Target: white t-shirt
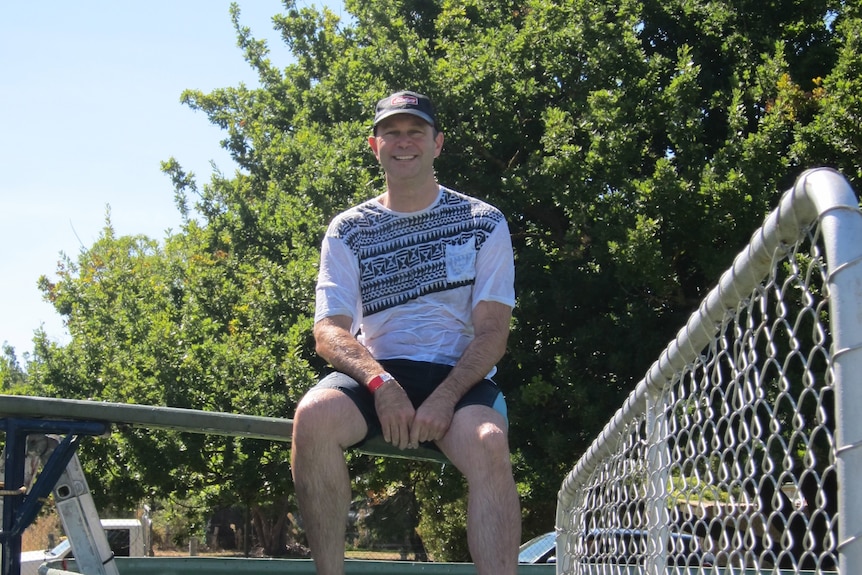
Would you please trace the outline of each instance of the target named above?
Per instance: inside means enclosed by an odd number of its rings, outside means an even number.
[[[338,314],[353,318],[352,330],[376,359],[408,359],[454,365],[473,338],[472,310],[479,301],[492,301],[514,307],[514,266],[510,234],[504,216],[494,207],[478,199],[441,187],[437,200],[424,211],[400,214],[384,207],[374,198],[336,216],[330,224],[323,241],[316,293],[315,321]]]

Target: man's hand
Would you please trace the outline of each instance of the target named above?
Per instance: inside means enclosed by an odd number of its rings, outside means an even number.
[[[383,384],[374,394],[375,407],[385,441],[401,449],[407,448],[410,441],[410,429],[416,413],[407,395],[401,386],[393,379]]]
[[[454,414],[454,408],[457,402],[457,398],[451,396],[439,388],[427,398],[418,409],[410,427],[409,447],[413,448],[418,447],[420,442],[440,440],[447,432]]]

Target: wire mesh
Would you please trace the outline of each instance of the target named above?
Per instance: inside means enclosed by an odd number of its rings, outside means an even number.
[[[558,509],[558,573],[617,575],[633,573],[829,573],[839,569],[838,476],[836,426],[834,344],[829,321],[830,280],[821,234],[821,219],[802,231],[796,244],[777,242],[766,276],[749,293],[735,294],[738,304],[730,306],[716,322],[716,334],[703,349],[696,349],[665,381],[642,383],[563,484]],[[676,358],[663,357],[656,363],[672,363]]]

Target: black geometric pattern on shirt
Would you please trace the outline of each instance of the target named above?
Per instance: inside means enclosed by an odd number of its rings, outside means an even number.
[[[461,245],[474,241],[476,252],[480,250],[487,237],[504,218],[501,212],[488,204],[453,191],[445,189],[434,208],[414,216],[398,216],[381,209],[376,200],[363,203],[345,214],[336,227],[336,235],[341,238],[357,257],[360,273],[360,289],[364,316],[388,309],[424,295],[473,284],[474,278],[458,282],[446,281],[445,245]]]

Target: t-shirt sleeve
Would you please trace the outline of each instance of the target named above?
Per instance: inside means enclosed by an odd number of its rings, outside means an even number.
[[[321,259],[316,286],[315,311],[315,323],[325,318],[340,315],[351,317],[353,321],[353,332],[358,331],[361,315],[361,299],[359,289],[359,274],[358,263],[352,252],[340,238],[327,234],[324,238],[321,249]]]
[[[511,307],[515,307],[514,274],[514,260],[510,234],[507,224],[503,221],[497,225],[484,244],[478,252],[476,266],[476,278],[473,293],[473,307],[481,301],[491,301],[501,303]]]

